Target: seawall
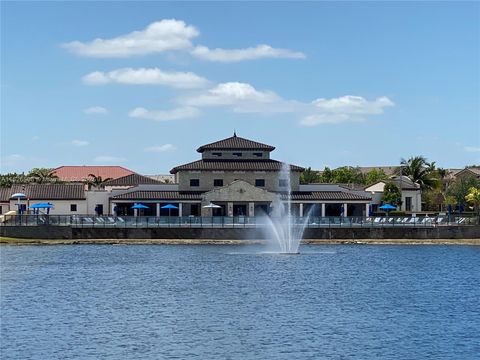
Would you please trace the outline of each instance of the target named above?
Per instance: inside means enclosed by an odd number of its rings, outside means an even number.
[[[143,239],[184,240],[200,241],[205,240],[218,242],[224,241],[233,241],[264,240],[266,235],[259,229],[249,228],[180,228],[176,227],[168,228],[76,228],[65,226],[1,226],[0,231],[0,236],[5,237],[32,239],[53,239],[60,240],[64,239],[77,240],[102,239],[118,240]],[[480,225],[464,225],[462,226],[413,227],[374,227],[352,228],[307,228],[303,236],[304,242],[312,242],[324,240],[346,240],[355,242],[361,240],[377,240],[388,239],[411,240],[460,239],[480,239]]]

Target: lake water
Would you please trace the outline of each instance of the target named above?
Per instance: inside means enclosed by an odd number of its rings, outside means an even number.
[[[260,254],[261,247],[234,246],[138,246],[81,245],[77,246],[1,246],[1,359],[319,359],[480,359],[480,247],[454,246],[300,246],[301,255]]]

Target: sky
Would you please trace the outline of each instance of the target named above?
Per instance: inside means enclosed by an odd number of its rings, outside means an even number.
[[[314,169],[344,166],[397,166],[401,159],[421,155],[443,168],[460,168],[480,162],[480,2],[99,2],[9,2],[1,1],[1,173],[29,171],[33,167],[56,167],[64,165],[120,165],[143,174],[167,174],[174,166],[200,159],[195,150],[201,145],[229,137],[233,134],[275,146],[271,158]]]

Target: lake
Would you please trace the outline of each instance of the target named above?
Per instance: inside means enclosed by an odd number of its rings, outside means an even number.
[[[72,245],[68,246],[1,246],[1,359],[307,359],[477,359],[480,352],[480,247],[464,246],[384,246],[340,245],[300,246],[301,255],[278,255],[261,253],[263,247],[247,246]]]

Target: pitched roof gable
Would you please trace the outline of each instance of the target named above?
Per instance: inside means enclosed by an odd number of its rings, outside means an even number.
[[[127,175],[119,178],[110,180],[104,183],[103,185],[106,186],[130,186],[150,184],[164,184],[163,182],[138,174],[134,173],[134,174]]]
[[[273,146],[261,143],[247,139],[234,135],[234,136],[214,142],[204,145],[200,146],[196,151],[201,153],[207,150],[257,150],[272,151],[276,148]]]

